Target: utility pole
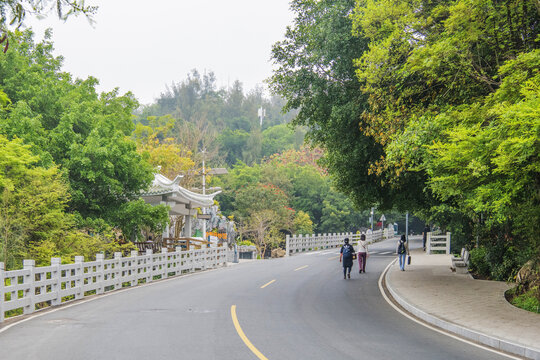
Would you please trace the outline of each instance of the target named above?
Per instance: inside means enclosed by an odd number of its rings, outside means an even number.
[[[262,126],[263,120],[266,115],[266,110],[261,106],[258,110],[258,115],[260,122],[260,126],[262,129]]]
[[[205,156],[206,150],[205,147],[202,151],[203,158],[202,159],[202,168],[203,166],[202,173],[202,191],[203,195],[205,195],[206,185],[206,177],[205,160]],[[203,224],[202,228],[203,240],[207,241],[206,230],[206,219],[203,219]],[[202,215],[206,214],[206,208],[202,206]]]
[[[371,208],[371,213],[369,214],[371,214],[370,218],[371,226],[371,230],[373,233],[373,222],[374,218],[373,220],[374,216],[374,207]]]
[[[409,213],[407,210],[406,215],[406,241],[408,245],[408,223]]]

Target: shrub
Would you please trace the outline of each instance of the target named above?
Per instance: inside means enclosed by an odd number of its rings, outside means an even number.
[[[487,251],[485,247],[478,247],[480,248],[475,248],[470,251],[470,263],[469,267],[470,271],[474,273],[483,277],[490,277],[490,268],[489,264],[487,260]]]

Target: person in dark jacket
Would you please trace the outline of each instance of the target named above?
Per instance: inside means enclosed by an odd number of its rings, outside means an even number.
[[[350,278],[350,275],[353,264],[353,254],[355,254],[355,252],[354,248],[350,243],[349,245],[349,240],[350,239],[346,238],[344,240],[344,244],[341,249],[340,254],[340,261],[343,265],[343,269],[344,279],[349,278]]]
[[[430,228],[429,227],[427,223],[423,231],[423,250],[426,251],[426,247],[427,233],[430,232]]]
[[[401,235],[401,237],[399,241],[398,240],[398,244],[396,252],[398,254],[400,270],[405,271],[405,266],[406,256],[409,255],[409,251],[408,244],[406,240],[406,236],[405,235]]]

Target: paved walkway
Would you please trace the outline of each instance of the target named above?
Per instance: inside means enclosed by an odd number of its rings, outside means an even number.
[[[392,264],[386,275],[386,286],[390,293],[399,304],[412,314],[434,325],[467,338],[522,357],[540,359],[540,315],[517,308],[507,302],[504,297],[504,292],[511,287],[503,282],[475,280],[467,274],[457,274],[451,271],[451,255],[426,255],[422,250],[412,250],[411,254],[412,260],[406,271],[400,271],[397,263]]]

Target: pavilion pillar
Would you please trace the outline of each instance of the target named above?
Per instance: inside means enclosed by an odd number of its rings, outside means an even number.
[[[167,224],[165,229],[162,234],[162,239],[169,238],[170,230],[170,226],[171,225]]]
[[[185,235],[186,237],[190,237],[192,236],[191,221],[192,216],[188,214],[188,215],[185,216],[185,224],[184,229]]]

